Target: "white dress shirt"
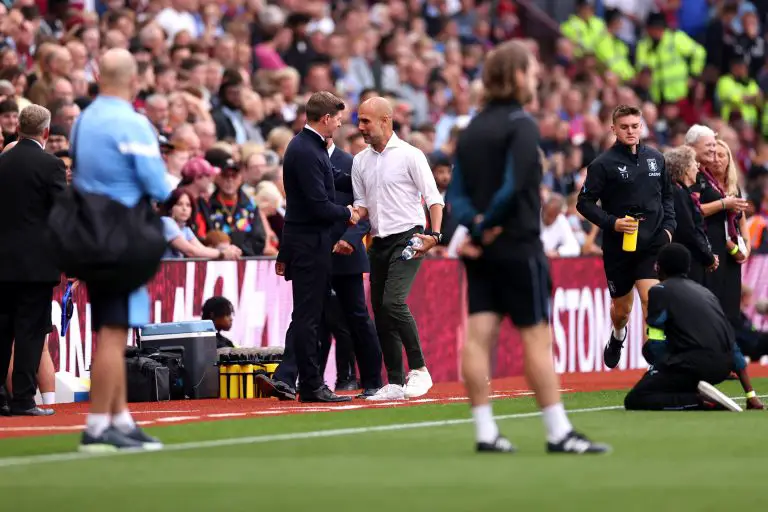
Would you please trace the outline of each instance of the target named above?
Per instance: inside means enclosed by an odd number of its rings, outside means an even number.
[[[564,214],[560,214],[552,224],[547,226],[542,222],[540,236],[545,252],[556,251],[560,257],[572,257],[579,256],[581,252],[581,248],[568,220]]]
[[[423,195],[428,206],[445,203],[438,189],[427,159],[423,152],[393,134],[381,154],[369,146],[354,157],[352,168],[352,178],[355,207],[365,207],[368,211],[372,236],[381,238],[405,232],[417,226],[425,227],[426,219],[421,199]]]

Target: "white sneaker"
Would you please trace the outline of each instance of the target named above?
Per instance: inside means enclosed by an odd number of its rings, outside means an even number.
[[[426,395],[433,385],[433,382],[427,369],[426,368],[422,370],[411,370],[407,376],[405,388],[405,398],[414,398]]]
[[[698,391],[705,397],[724,407],[730,411],[737,412],[743,412],[742,408],[732,400],[712,385],[704,381],[700,381],[698,384]]]
[[[366,398],[366,400],[377,401],[404,400],[405,398],[405,392],[403,386],[392,384],[387,384],[378,390],[375,395]]]

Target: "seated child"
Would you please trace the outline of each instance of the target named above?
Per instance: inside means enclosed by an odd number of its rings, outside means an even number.
[[[221,331],[227,331],[232,328],[233,320],[234,308],[231,302],[223,296],[215,296],[210,298],[203,304],[202,311],[202,320],[211,320],[217,331],[217,348],[235,348],[235,344],[226,337],[221,334]]]

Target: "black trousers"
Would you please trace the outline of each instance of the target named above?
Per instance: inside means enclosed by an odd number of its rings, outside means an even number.
[[[732,356],[708,359],[699,356],[688,364],[669,366],[663,366],[649,370],[625,397],[625,409],[630,410],[653,410],[657,411],[666,410],[694,410],[701,409],[703,404],[697,390],[698,382],[703,381],[716,385],[724,381],[730,375]]]
[[[287,228],[283,236],[280,259],[286,264],[286,278],[292,282],[293,308],[292,319],[286,335],[286,354],[275,374],[275,379],[283,382],[293,388],[296,384],[296,369],[302,383],[302,391],[311,392],[320,388],[324,383],[319,367],[319,349],[318,336],[327,294],[330,286],[331,260],[331,240],[328,232],[312,233],[296,233]],[[290,357],[295,357],[294,361],[287,360],[290,353],[294,353]]]
[[[35,283],[0,283],[0,384],[5,384],[11,358],[11,352],[14,345],[14,367],[12,377],[13,396],[9,401],[12,410],[25,410],[35,407],[34,399],[37,388],[36,376],[39,366],[46,336],[50,332],[52,311],[51,307],[53,288],[53,284]]]
[[[359,367],[362,387],[367,390],[381,387],[382,352],[376,330],[370,317],[365,298],[363,278],[362,274],[351,274],[349,275],[333,275],[331,282],[336,297],[329,294],[325,312],[325,324],[320,339],[323,361],[327,361],[330,345],[330,333],[336,339],[336,360],[339,377],[338,382],[343,378],[346,367],[352,369],[347,372],[353,380],[355,376],[355,358]]]
[[[417,369],[425,366],[417,327],[406,301],[422,261],[422,258],[403,261],[398,259],[413,234],[422,232],[422,227],[416,227],[408,231],[381,238],[375,237],[369,250],[371,294],[371,301],[389,383],[400,385],[405,385],[405,373],[403,361],[403,347],[407,356],[409,369]]]

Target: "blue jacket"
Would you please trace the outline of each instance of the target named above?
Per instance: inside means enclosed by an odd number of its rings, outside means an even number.
[[[73,128],[72,146],[76,153],[76,168],[74,172],[73,185],[77,189],[92,193],[105,195],[128,206],[133,206],[143,197],[147,196],[157,201],[165,201],[172,192],[165,178],[166,168],[161,156],[157,135],[146,117],[136,112],[131,104],[124,100],[115,97],[99,96],[79,117]],[[129,301],[129,322],[132,327],[139,327],[149,323],[150,302],[146,287],[141,287],[130,294]]]
[[[286,198],[285,230],[295,229],[310,233],[328,230],[337,222],[348,220],[350,216],[349,209],[334,203],[337,188],[352,192],[351,177],[343,175],[334,169],[329,158],[325,140],[318,134],[305,127],[301,132],[294,137],[288,145],[285,153],[283,167],[283,176]]]
[[[369,262],[363,238],[370,230],[370,224],[368,220],[362,220],[356,225],[348,226],[347,221],[335,223],[331,232],[333,242],[343,240],[354,247],[354,252],[349,255],[334,254],[332,258],[333,267],[332,271],[334,275],[360,274],[369,272]],[[330,159],[333,166],[344,174],[350,176],[353,160],[352,155],[336,147],[331,154]],[[354,199],[353,194],[339,190],[336,190],[335,203],[342,206],[353,204]]]

